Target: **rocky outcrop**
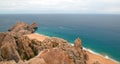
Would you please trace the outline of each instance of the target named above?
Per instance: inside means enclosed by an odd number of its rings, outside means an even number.
[[[0,52],[1,60],[5,59],[6,60],[14,60],[18,61],[20,58],[20,57],[17,51],[15,50],[17,50],[17,46],[15,40],[13,36],[7,33],[6,34],[6,35],[2,41],[1,44],[0,48]]]
[[[88,57],[86,51],[82,49],[81,41],[78,37],[74,42],[74,51],[73,51],[75,55],[74,57],[75,61],[76,64],[86,64],[86,62],[88,59]]]
[[[24,38],[23,35],[33,33],[37,27],[37,24],[35,23],[33,23],[29,25],[23,22],[19,22],[17,23],[8,30],[8,32],[0,33],[0,58],[1,62],[3,60],[15,60],[17,62],[21,59],[23,59],[21,54],[22,54],[21,51],[24,52],[27,52],[28,56],[34,52],[32,50],[31,53],[29,48],[27,48],[28,44],[26,44],[29,43],[29,39],[28,41],[27,38]],[[24,45],[22,46],[24,47],[21,46],[20,48],[20,45]],[[24,50],[22,49],[23,48],[24,48]],[[22,37],[22,41],[21,39]],[[26,43],[24,42],[28,42]],[[26,46],[26,49],[25,47]],[[21,50],[20,49],[21,47]],[[31,55],[30,56],[31,58]]]
[[[37,24],[35,23],[30,24],[30,25],[23,22],[18,22],[10,28],[7,30],[10,32],[16,32],[16,33],[22,30],[26,30],[32,33],[36,31],[33,29],[37,29]]]
[[[59,38],[53,37],[49,37],[43,40],[44,41],[39,41],[35,39],[29,39],[28,36],[24,36],[27,34],[29,34],[34,33],[37,28],[37,24],[36,23],[28,24],[27,24],[23,22],[19,22],[17,23],[8,30],[8,32],[0,33],[0,61],[2,61],[1,64],[2,64],[3,61],[8,62],[6,61],[10,61],[14,62],[15,61],[16,63],[21,64],[86,64],[86,62],[88,59],[88,57],[85,50],[82,49],[82,46],[81,41],[78,37],[74,42],[74,46],[73,46],[66,41],[66,40]],[[12,61],[13,59],[14,61]],[[24,61],[25,60],[27,61]]]
[[[37,24],[36,23],[28,24],[27,24],[23,22],[18,22],[10,28],[7,30],[16,37],[18,37],[22,35],[34,33],[37,28]]]
[[[53,37],[52,38],[48,38],[46,39],[42,42],[41,42],[43,46],[42,45],[43,49],[43,52],[44,50],[45,49],[46,51],[46,48],[48,52],[49,50],[49,54],[47,55],[44,55],[46,58],[44,58],[45,61],[47,58],[49,61],[50,58],[55,56],[53,55],[57,56],[55,54],[51,55],[50,56],[50,52],[52,54],[51,50],[52,51],[55,47],[55,51],[56,49],[58,50],[62,50],[69,58],[69,61],[70,59],[71,63],[76,64],[86,64],[86,62],[88,59],[88,57],[85,50],[82,49],[81,41],[78,37],[75,41],[74,44],[74,46],[71,45],[66,41],[62,39]],[[52,58],[53,63],[51,64],[54,64],[54,60],[55,58]],[[57,51],[56,52],[56,54],[58,54],[62,52],[57,53]],[[47,52],[45,52],[43,53],[46,54],[47,54]],[[63,57],[65,56],[60,55]],[[42,56],[42,54],[39,55]],[[49,59],[48,58],[46,57],[49,57]]]
[[[81,38],[77,38],[74,42],[74,47],[78,49],[82,49],[82,44],[80,43],[82,43],[80,39]]]

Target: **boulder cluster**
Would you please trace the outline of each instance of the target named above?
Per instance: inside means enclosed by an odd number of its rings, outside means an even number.
[[[0,35],[0,64],[17,64],[15,63],[22,64],[88,64],[86,63],[88,59],[89,59],[87,54],[85,50],[83,50],[80,38],[78,38],[74,41],[74,45],[71,45],[70,43],[63,39],[55,37],[49,37],[43,40],[44,41],[39,41],[35,39],[29,39],[29,37],[25,36],[25,35],[34,33],[37,28],[37,24],[36,23],[28,24],[27,24],[23,22],[18,22],[7,31],[9,32],[1,32]]]

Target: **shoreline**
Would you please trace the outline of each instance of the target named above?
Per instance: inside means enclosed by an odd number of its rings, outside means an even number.
[[[112,58],[111,58],[107,55],[105,55],[105,56],[99,53],[87,48],[83,47],[84,51],[85,49],[89,55],[94,55],[95,57],[98,56],[101,60],[101,57],[103,62],[103,60],[106,61],[107,59],[107,62],[110,61],[115,64],[118,64],[119,62],[115,60]],[[47,38],[51,37],[43,34],[36,33],[34,33],[26,36],[30,37],[31,39],[36,39],[42,41],[46,38]],[[72,43],[69,44],[74,45]],[[97,59],[98,61],[100,60],[98,59]],[[32,38],[31,37],[32,35]],[[37,37],[36,38],[36,36],[37,36]],[[58,36],[58,38],[59,38],[59,37]],[[40,39],[41,38],[43,39]],[[89,60],[89,62],[90,62],[90,61]]]
[[[83,47],[83,49],[91,53],[105,58],[106,59],[110,60],[116,63],[120,63],[118,61],[112,58],[107,55],[103,55],[90,49]]]

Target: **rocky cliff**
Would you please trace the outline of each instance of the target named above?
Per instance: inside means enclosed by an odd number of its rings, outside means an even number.
[[[34,33],[37,28],[37,24],[36,23],[28,24],[27,24],[23,22],[17,22],[15,25],[8,29],[8,32],[0,33],[0,64],[17,64],[15,63],[22,64],[88,64],[85,62],[89,59],[87,53],[86,55],[86,51],[82,49],[81,41],[80,38],[78,38],[74,41],[74,45],[73,46],[65,40],[61,39],[62,38],[51,37],[44,39],[46,40],[40,41],[39,41],[35,39],[30,39],[26,36],[24,35]]]

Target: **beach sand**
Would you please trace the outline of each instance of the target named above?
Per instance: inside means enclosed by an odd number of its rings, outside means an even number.
[[[46,37],[47,38],[49,37],[41,34],[34,33],[34,34],[25,35],[27,36],[31,39],[35,39],[39,41],[43,41]]]
[[[101,64],[118,64],[118,63],[108,58],[107,58],[104,56],[93,53],[88,50],[86,50],[89,57],[89,61],[88,59],[87,64],[92,64],[97,61]],[[33,34],[25,35],[27,36],[31,39],[36,39],[40,41],[43,41],[44,39],[48,37],[49,36],[47,36],[40,34],[35,33]]]
[[[88,59],[87,64],[92,64],[97,61],[101,64],[119,64],[117,62],[112,60],[109,58],[104,57],[104,56],[92,53],[89,51],[87,51],[88,57],[89,55],[89,61]]]

